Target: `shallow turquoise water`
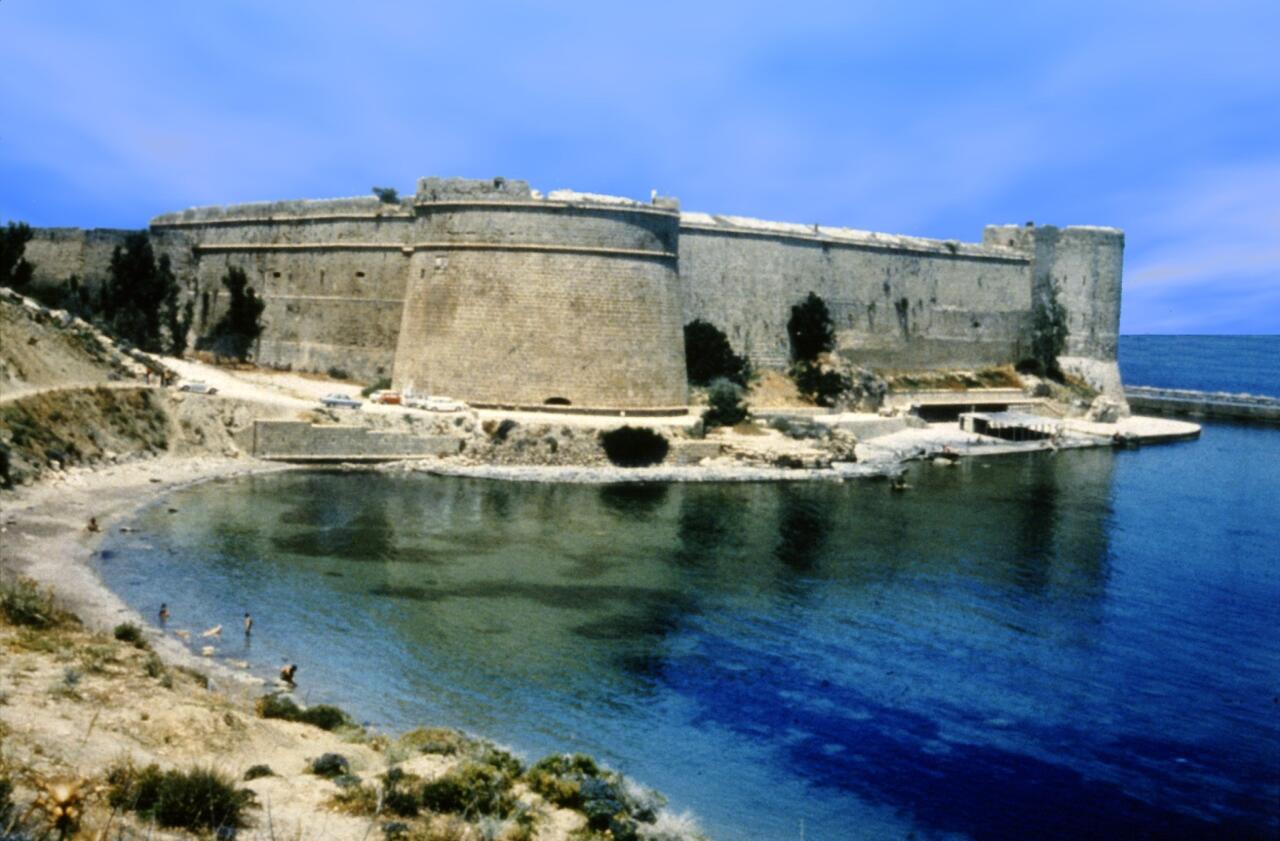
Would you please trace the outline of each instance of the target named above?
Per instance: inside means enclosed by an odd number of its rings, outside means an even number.
[[[229,634],[220,655],[247,658],[265,675],[286,659],[298,661],[301,691],[312,701],[336,701],[366,720],[395,730],[430,722],[459,726],[509,744],[530,758],[554,751],[583,750],[668,793],[719,839],[892,838],[1276,837],[1280,830],[1280,431],[1211,424],[1200,441],[1138,450],[1049,453],[912,469],[912,492],[892,495],[884,483],[778,485],[577,487],[363,474],[306,473],[218,482],[182,491],[138,517],[136,534],[114,535],[99,565],[107,583],[148,616],[167,600],[175,627],[236,626],[244,609],[258,621],[251,647]]]

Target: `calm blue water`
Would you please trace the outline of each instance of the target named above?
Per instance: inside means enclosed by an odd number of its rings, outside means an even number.
[[[583,750],[667,793],[719,839],[965,838],[1280,838],[1280,431],[1213,423],[1199,441],[1133,450],[1048,453],[913,469],[911,493],[892,495],[884,484],[574,487],[364,474],[306,473],[214,483],[182,491],[138,516],[139,533],[114,535],[99,566],[108,584],[148,615],[168,600],[176,627],[235,626],[246,608],[258,621],[251,647],[229,635],[219,656],[247,658],[265,675],[286,658],[300,663],[301,690],[312,701],[333,701],[390,730],[431,722],[459,726],[509,744],[531,759],[552,751]]]
[[[1223,391],[1280,397],[1280,336],[1185,336],[1140,335],[1121,336],[1118,355],[1123,379],[1127,385],[1141,385],[1209,391]]]

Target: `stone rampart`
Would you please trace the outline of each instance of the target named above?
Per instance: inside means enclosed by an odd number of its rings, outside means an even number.
[[[442,393],[468,401],[536,406],[548,403],[585,407],[650,408],[681,406],[687,402],[679,280],[676,269],[679,215],[673,207],[625,202],[603,202],[577,196],[571,201],[538,198],[519,182],[465,182],[459,187],[441,179],[424,179],[416,199],[418,237],[412,254],[394,375],[396,388],[424,393]]]
[[[411,207],[403,203],[384,203],[372,197],[315,201],[289,201],[194,209],[153,218],[152,233],[188,238],[195,261],[190,291],[196,303],[195,333],[206,334],[227,307],[227,295],[221,281],[231,267],[241,268],[266,304],[263,317],[265,328],[254,357],[265,364],[323,371],[334,367],[367,381],[391,372],[400,321],[413,219]]]
[[[984,232],[984,242],[994,246],[1007,246],[1031,256],[1033,268],[1032,285],[1033,301],[1043,301],[1050,289],[1066,313],[1067,341],[1060,363],[1064,370],[1080,376],[1109,397],[1123,403],[1125,399],[1117,362],[1124,235],[1116,228],[1084,226],[1004,226],[987,226]]]
[[[789,341],[786,329],[791,307],[813,291],[827,302],[835,322],[838,351],[861,365],[889,368],[974,366],[1014,361],[1024,353],[1031,303],[1031,258],[1025,253],[1005,247],[881,235],[843,229],[783,224],[685,213],[681,226],[680,271],[685,297],[685,321],[702,318],[724,330],[734,346],[759,366],[781,368],[789,362]]]
[[[1062,365],[1122,400],[1115,358],[1124,235],[1109,228],[989,226],[979,244],[681,212],[675,200],[656,196],[648,202],[562,190],[543,195],[523,181],[424,178],[414,195],[392,203],[366,197],[196,208],[154,217],[149,231],[157,253],[166,254],[195,305],[195,335],[207,334],[228,304],[222,279],[231,267],[243,269],[266,305],[258,362],[321,371],[337,367],[364,381],[392,374],[399,387],[503,405],[569,404],[588,408],[658,408],[685,404],[683,324],[700,317],[724,329],[736,349],[761,367],[782,368],[789,362],[789,309],[812,291],[826,299],[835,321],[838,352],[858,364],[879,368],[975,367],[1020,360],[1029,352],[1033,304],[1047,289],[1054,288],[1067,313],[1069,335]],[[42,282],[63,282],[72,274],[91,284],[106,275],[112,251],[129,231],[41,229],[27,248]]]

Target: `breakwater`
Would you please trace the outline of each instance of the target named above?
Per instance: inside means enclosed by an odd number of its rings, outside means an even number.
[[[1125,395],[1133,411],[1215,418],[1243,420],[1280,424],[1280,398],[1243,394],[1146,387],[1126,387]]]

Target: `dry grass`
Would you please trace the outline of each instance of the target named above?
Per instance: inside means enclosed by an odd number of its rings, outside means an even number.
[[[948,390],[961,391],[980,388],[1023,388],[1023,381],[1011,364],[982,368],[975,371],[963,370],[901,370],[880,372],[892,391],[935,390]]]

